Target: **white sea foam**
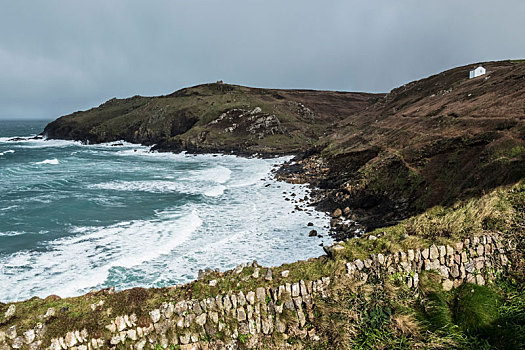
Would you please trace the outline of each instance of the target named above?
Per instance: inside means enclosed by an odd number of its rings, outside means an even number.
[[[7,155],[5,154],[15,153],[15,151],[13,150],[6,150],[8,151],[0,152],[0,156]]]
[[[8,231],[6,232],[0,232],[0,236],[17,236],[25,234],[27,232],[21,231]]]
[[[163,193],[174,192],[190,194],[202,194],[209,197],[213,197],[220,196],[226,189],[225,183],[230,179],[232,171],[223,166],[217,166],[209,169],[190,171],[190,176],[176,178],[171,175],[172,181],[169,176],[164,180],[157,179],[142,181],[125,181],[121,180],[89,185],[87,188],[120,191],[133,191],[155,193]]]
[[[131,268],[169,253],[173,249],[190,238],[195,229],[203,223],[195,211],[186,214],[170,211],[162,211],[150,220],[125,221],[108,227],[78,227],[73,230],[74,236],[58,239],[48,245],[49,250],[44,252],[21,252],[0,258],[0,279],[11,288],[0,289],[0,300],[16,300],[29,295],[38,295],[43,297],[50,294],[65,296],[77,295],[104,282],[112,268]]]
[[[37,162],[34,163],[36,164],[48,164],[55,165],[59,164],[59,163],[58,159],[54,158],[55,159],[47,159],[43,161]]]
[[[221,165],[215,167],[201,170],[191,171],[189,176],[181,178],[181,180],[198,181],[209,181],[223,184],[229,180],[231,176],[232,171],[229,169]]]
[[[43,139],[27,139],[29,140],[17,141],[15,142],[20,143],[17,147],[34,149],[39,148],[61,148],[75,146],[80,146],[83,144],[79,141],[67,140]]]
[[[222,185],[217,185],[219,186],[215,186],[203,192],[205,193],[202,193],[206,196],[211,197],[217,197],[223,194],[226,188],[226,187]]]
[[[156,180],[149,181],[114,181],[90,185],[89,184],[88,188],[95,189],[112,190],[119,191],[131,191],[146,192],[155,193],[178,192],[187,192],[186,187],[183,183],[174,182],[170,181]]]

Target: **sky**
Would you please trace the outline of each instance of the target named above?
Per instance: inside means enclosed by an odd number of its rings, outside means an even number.
[[[114,97],[122,98],[137,95],[149,96],[167,94],[184,87],[221,80],[227,83],[270,88],[295,88],[352,91],[385,92],[404,84],[457,66],[491,60],[525,58],[525,1],[458,0],[367,0],[194,0],[178,1],[92,0],[88,1],[70,0],[0,0],[0,119],[53,119],[75,111],[88,109]]]

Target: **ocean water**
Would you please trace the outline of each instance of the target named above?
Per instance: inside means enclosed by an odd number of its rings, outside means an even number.
[[[56,140],[37,140],[9,141],[14,136],[32,136],[43,130],[46,121],[0,121],[0,287],[0,301],[4,302],[54,294],[64,297],[78,295],[90,290],[113,286],[119,289],[135,287],[159,287],[187,282],[197,277],[198,270],[208,267],[224,270],[255,259],[265,266],[272,266],[320,255],[323,251],[319,243],[330,244],[330,239],[326,233],[329,218],[300,202],[309,192],[306,186],[277,182],[272,178],[271,169],[288,159],[253,159],[221,155],[193,155],[149,152],[147,147],[125,143],[83,145],[77,142]],[[312,228],[325,236],[321,239],[307,237]],[[310,221],[315,226],[306,227]]]

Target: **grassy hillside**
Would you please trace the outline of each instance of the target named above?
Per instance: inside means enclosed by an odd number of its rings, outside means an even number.
[[[375,94],[257,89],[219,83],[214,83],[183,89],[169,95],[156,97],[143,97],[137,96],[127,99],[112,99],[98,107],[84,112],[78,112],[62,117],[51,123],[45,129],[45,134],[51,138],[76,139],[93,143],[123,140],[149,145],[157,144],[156,149],[174,151],[209,152],[260,153],[275,154],[299,152],[313,146],[320,137],[331,131],[334,123],[350,113],[354,113],[371,103]],[[302,103],[308,103],[308,108]]]
[[[459,67],[395,89],[359,113],[347,117],[336,125],[333,132],[321,140],[320,154],[303,160],[304,169],[288,176],[316,182],[319,187],[328,190],[320,201],[321,208],[329,210],[350,207],[369,229],[396,222],[400,219],[439,204],[452,204],[458,199],[475,197],[500,185],[515,183],[525,176],[525,61],[483,62],[488,74],[471,80],[467,74],[474,65]],[[311,165],[321,162],[318,171]]]

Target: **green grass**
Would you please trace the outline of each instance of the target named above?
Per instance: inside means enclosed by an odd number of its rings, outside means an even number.
[[[450,332],[453,325],[453,316],[447,301],[447,295],[441,290],[440,279],[435,273],[422,272],[420,275],[420,289],[422,294],[418,304],[416,304],[416,309],[422,325],[427,329],[433,332],[438,332],[438,334],[446,334]]]
[[[498,310],[500,302],[500,296],[493,290],[485,286],[481,286],[470,284],[465,284],[456,290],[455,302],[453,306],[453,311],[455,323],[459,326],[462,331],[468,334],[484,334],[498,318]]]
[[[436,344],[444,344],[451,341],[455,348],[466,349],[517,349],[525,344],[525,297],[523,275],[517,276],[509,276],[501,278],[496,283],[485,286],[466,284],[455,290],[444,292],[439,284],[432,281],[432,274],[423,274],[421,290],[422,294],[418,302],[415,306],[421,326],[432,334],[431,339]]]

